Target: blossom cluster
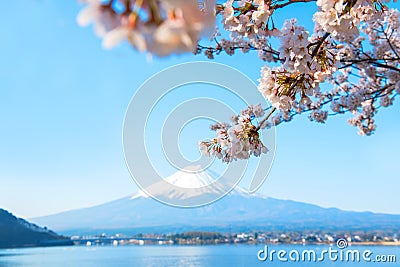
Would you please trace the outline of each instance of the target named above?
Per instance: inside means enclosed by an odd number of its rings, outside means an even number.
[[[264,145],[260,139],[258,130],[252,121],[256,118],[260,118],[265,114],[260,104],[255,106],[250,106],[245,110],[242,111],[241,115],[232,117],[232,121],[230,124],[224,123],[218,123],[211,126],[211,129],[216,132],[216,137],[211,140],[203,141],[199,142],[199,147],[202,154],[206,156],[214,155],[219,158],[224,162],[228,163],[240,159],[247,159],[252,155],[259,156],[263,153],[267,153],[268,149]]]
[[[319,47],[319,51],[313,55],[316,43],[319,43],[320,38],[309,38],[309,33],[302,26],[298,26],[296,19],[286,20],[281,31],[280,39],[281,45],[279,49],[282,65],[272,69],[267,65],[262,68],[258,88],[261,94],[275,107],[281,111],[284,120],[290,120],[290,113],[292,109],[299,113],[307,109],[311,109],[312,99],[320,96],[320,89],[319,84],[325,81],[326,77],[330,77],[337,69],[338,57],[336,56],[337,48],[328,44],[323,44]],[[319,117],[316,121],[322,121]]]
[[[217,14],[222,16],[221,22],[225,31],[229,33],[229,38],[222,38],[218,41],[216,37],[221,36],[218,28],[213,37],[216,42],[215,46],[205,46],[199,45],[195,51],[195,54],[199,54],[204,50],[204,55],[211,59],[222,52],[224,52],[228,55],[234,55],[236,50],[239,50],[243,53],[248,53],[249,51],[256,50],[260,59],[267,62],[275,62],[279,61],[278,52],[269,42],[269,38],[280,36],[280,31],[273,25],[272,16],[275,8],[270,1],[258,0],[230,0],[217,6]]]
[[[273,32],[268,30],[268,21],[273,12],[268,3],[263,0],[257,0],[249,1],[243,0],[237,1],[233,0],[229,0],[222,5],[221,12],[223,16],[222,22],[225,29],[230,32],[232,37],[245,37],[251,39],[256,39],[260,36],[268,36]]]
[[[93,23],[97,34],[103,38],[103,46],[106,48],[112,48],[124,41],[128,41],[133,47],[139,51],[147,51],[152,54],[159,56],[166,56],[175,53],[190,52],[194,50],[200,38],[204,35],[210,34],[214,28],[215,22],[214,2],[210,0],[204,0],[201,8],[197,0],[129,0],[124,1],[120,0],[110,0],[106,1],[96,0],[82,0],[88,5],[80,13],[78,17],[78,23],[83,26]]]

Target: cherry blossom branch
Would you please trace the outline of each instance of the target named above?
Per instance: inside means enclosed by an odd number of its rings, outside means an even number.
[[[351,111],[354,116],[348,120],[350,124],[357,127],[361,135],[371,135],[376,129],[374,117],[380,107],[389,107],[400,93],[400,13],[378,1],[336,0],[228,0],[215,6],[202,0],[200,5],[197,0],[174,1],[154,0],[113,0],[105,1],[83,0],[88,4],[78,17],[78,22],[82,25],[94,24],[96,32],[103,40],[104,47],[111,48],[123,41],[128,41],[139,52],[145,51],[159,57],[187,52],[202,53],[211,59],[222,52],[232,56],[239,50],[244,53],[256,51],[260,59],[268,63],[262,68],[258,86],[259,92],[271,103],[271,107],[265,110],[258,105],[249,107],[233,119],[232,123],[220,123],[213,127],[217,136],[210,141],[201,142],[200,147],[206,155],[214,154],[225,162],[257,156],[268,151],[259,139],[259,132],[261,128],[277,125],[283,121],[289,121],[298,114],[308,113],[310,120],[322,123],[330,116]],[[296,3],[316,2],[318,9],[313,15],[314,29],[310,30],[298,24],[295,18],[289,18],[281,25],[275,25],[276,10],[290,7]],[[215,32],[213,45],[203,45],[199,43],[200,38],[215,28],[215,14],[222,19],[222,34]],[[254,124],[253,118],[261,118],[259,125]]]
[[[196,49],[194,52],[195,54],[199,54],[203,52],[209,59],[214,59],[214,54],[219,55],[222,51],[229,55],[233,55],[235,50],[240,50],[244,53],[251,51],[260,51],[265,54],[269,54],[272,56],[271,61],[276,62],[281,62],[284,60],[279,58],[279,51],[272,49],[272,46],[267,45],[260,47],[255,47],[255,46],[243,41],[240,43],[235,43],[230,41],[226,42],[224,38],[222,43],[215,38],[216,46],[214,47],[209,46],[205,46],[198,44]]]
[[[271,6],[271,8],[276,9],[282,8],[295,3],[302,3],[315,2],[318,0],[288,0],[290,1],[280,4],[276,4]]]

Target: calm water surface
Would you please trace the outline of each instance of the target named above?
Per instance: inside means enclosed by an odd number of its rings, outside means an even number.
[[[395,255],[397,263],[355,262],[333,262],[328,259],[322,262],[279,262],[276,258],[271,262],[269,258],[265,261],[260,261],[257,257],[257,252],[265,247],[262,245],[221,245],[219,246],[119,246],[115,247],[109,246],[85,247],[78,246],[72,247],[37,248],[21,249],[6,249],[0,250],[0,267],[45,267],[50,266],[62,267],[66,266],[99,267],[111,266],[154,267],[180,266],[195,267],[268,266],[369,266],[400,266],[400,247],[366,246],[353,246],[346,249],[357,249],[362,252],[368,250],[373,252],[371,259],[376,255]],[[289,253],[292,250],[297,250],[301,252],[304,250],[313,250],[318,253],[325,249],[329,249],[329,246],[309,246],[282,245],[278,246],[268,246],[269,252],[272,250],[285,250]]]

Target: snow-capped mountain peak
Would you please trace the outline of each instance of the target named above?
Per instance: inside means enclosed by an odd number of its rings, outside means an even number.
[[[189,189],[197,189],[188,194],[183,194],[179,197],[184,198],[189,198],[197,196],[203,192],[205,188],[216,181],[206,170],[204,170],[199,166],[190,166],[176,172],[168,177],[164,179],[168,183],[178,187]],[[213,184],[212,193],[215,194],[220,194],[229,191],[232,185],[220,183]],[[157,193],[165,195],[165,188],[162,188],[161,184],[156,183],[145,189],[152,192],[152,193],[157,195]],[[240,195],[244,197],[249,197],[248,192],[244,189],[237,186],[229,193],[231,194]],[[144,190],[141,190],[130,199],[135,199],[141,197],[149,197]],[[172,196],[177,194],[177,192],[172,192],[172,191],[167,194]]]

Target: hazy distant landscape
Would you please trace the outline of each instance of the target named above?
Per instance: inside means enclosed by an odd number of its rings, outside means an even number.
[[[30,219],[36,223],[46,226],[61,233],[70,235],[95,234],[112,231],[132,234],[143,233],[161,233],[195,231],[232,231],[236,232],[257,230],[270,231],[339,230],[375,230],[400,231],[400,215],[382,214],[367,212],[357,212],[345,211],[334,208],[323,208],[315,205],[287,200],[280,200],[256,194],[250,195],[244,189],[237,187],[228,195],[222,199],[212,204],[198,208],[177,208],[161,204],[140,191],[127,197],[89,208],[74,210],[53,215]],[[195,184],[208,183],[213,180],[206,172],[196,173],[177,172],[166,180],[174,180],[178,177],[183,180],[188,180]]]
[[[218,202],[198,208],[178,208],[161,204],[141,191],[126,197],[97,206],[65,212],[48,216],[30,219],[34,224],[15,217],[3,210],[0,214],[0,246],[8,247],[56,245],[68,244],[69,238],[58,235],[75,236],[74,243],[84,245],[88,242],[95,244],[113,244],[117,240],[118,244],[136,244],[141,240],[146,244],[156,244],[160,241],[173,244],[189,244],[278,243],[286,244],[303,243],[332,243],[343,236],[354,242],[397,243],[400,232],[400,215],[345,211],[334,208],[324,208],[314,205],[287,200],[281,200],[257,194],[249,195],[243,188],[237,187]],[[195,184],[207,184],[213,180],[206,171],[191,173],[180,171],[167,178],[173,184],[183,180]],[[191,198],[185,194],[184,198]]]

